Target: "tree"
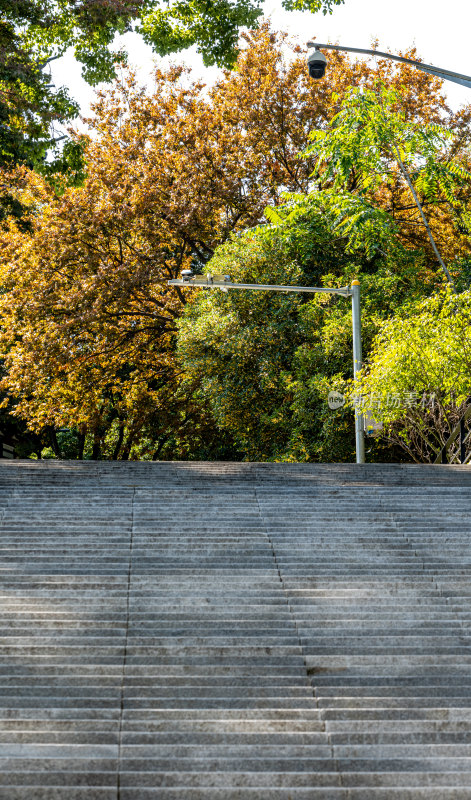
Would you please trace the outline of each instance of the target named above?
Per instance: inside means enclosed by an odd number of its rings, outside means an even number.
[[[28,0],[2,0],[2,18],[0,22],[0,221],[10,214],[22,220],[22,224],[27,224],[24,212],[11,186],[12,178],[8,171],[20,164],[39,170],[52,177],[59,172],[71,183],[80,178],[83,164],[80,140],[68,140],[60,151],[59,142],[67,137],[57,135],[56,123],[64,123],[77,115],[79,110],[78,104],[71,100],[66,89],[62,88],[55,90],[46,66],[56,56],[51,56],[46,42],[56,28],[54,15],[59,13],[57,4]],[[46,162],[48,152],[52,157]]]
[[[348,409],[335,413],[328,408],[327,397],[330,389],[343,389],[352,374],[352,328],[350,303],[334,295],[273,294],[268,292],[216,291],[197,290],[198,296],[188,303],[179,322],[179,353],[186,375],[193,379],[199,376],[204,394],[220,428],[231,432],[248,460],[351,461],[355,451],[354,416]],[[319,286],[346,286],[357,276],[361,276],[364,291],[363,338],[366,353],[380,319],[394,312],[395,304],[422,292],[413,267],[418,255],[410,253],[391,237],[382,254],[370,257],[365,246],[344,236],[331,236],[337,212],[335,195],[326,192],[299,198],[269,214],[272,224],[240,235],[218,248],[206,269],[215,274],[229,274],[235,282],[248,283]]]
[[[370,410],[374,417],[384,422],[389,439],[403,448],[417,462],[434,462],[462,413],[467,400],[471,395],[471,291],[457,295],[448,290],[416,303],[404,306],[396,316],[383,323],[374,341],[367,365],[351,393],[359,398],[363,407]],[[467,459],[471,458],[471,447],[468,441]]]
[[[187,266],[202,270],[221,243],[263,222],[266,205],[280,210],[285,190],[304,195],[313,187],[314,160],[297,158],[313,128],[326,127],[329,116],[339,111],[341,100],[349,84],[371,74],[366,64],[352,64],[339,53],[330,77],[339,98],[307,77],[303,56],[284,59],[280,39],[265,25],[249,36],[234,71],[225,74],[212,90],[191,81],[181,68],[156,73],[156,87],[152,97],[139,88],[131,76],[99,96],[93,134],[85,141],[86,175],[82,186],[63,186],[60,196],[41,177],[21,167],[8,183],[14,198],[24,209],[29,228],[12,219],[1,233],[1,345],[6,371],[2,384],[16,412],[37,433],[67,428],[76,432],[77,452],[113,457],[191,457],[191,453],[237,453],[226,436],[220,447],[215,421],[208,415],[198,375],[186,379],[176,358],[177,320],[187,299],[184,292],[168,288],[167,282]],[[368,223],[390,253],[395,246],[403,287],[437,283],[421,254],[401,250],[399,234],[380,231],[381,210]],[[444,109],[437,80],[415,72],[404,91],[407,114],[438,118]],[[376,274],[384,256],[366,249],[364,235],[357,242],[331,227],[327,236],[338,244],[342,264],[360,266],[365,273]],[[334,227],[336,198],[326,195],[327,221]],[[328,262],[315,273],[328,281],[330,273]],[[305,368],[321,375],[324,360]],[[348,342],[350,323],[346,310],[343,339]],[[291,251],[297,247],[294,225],[290,225]],[[394,278],[380,288],[390,297]],[[298,247],[310,249],[302,234]],[[399,81],[397,73],[391,71],[391,82]],[[345,273],[331,270],[337,280]],[[373,298],[376,277],[370,284]]]
[[[72,102],[64,88],[54,92],[46,68],[49,54],[43,38],[51,35],[53,29],[52,4],[47,9],[46,4],[33,0],[2,0],[2,18],[0,22],[0,167],[21,163],[36,166],[43,161],[47,151],[54,142],[55,137],[51,127],[55,121],[62,122],[78,114],[78,105]]]
[[[232,4],[225,0],[214,0],[204,3],[200,0],[179,0],[166,4],[152,0],[62,0],[2,0],[4,24],[14,28],[17,39],[33,48],[35,52],[47,57],[62,54],[69,46],[74,48],[76,58],[84,65],[84,78],[93,84],[113,78],[116,55],[122,58],[122,53],[110,49],[116,33],[124,33],[134,28],[141,33],[145,41],[161,55],[177,52],[195,44],[202,54],[204,63],[232,67],[236,59],[239,31],[245,27],[253,28],[262,13],[260,0],[239,0]],[[284,0],[283,5],[290,10],[308,10],[314,12],[332,13],[332,6],[341,4],[344,0]]]
[[[0,165],[24,163],[36,168],[43,163],[46,153],[58,141],[52,126],[56,122],[64,122],[76,116],[79,108],[69,97],[65,89],[54,90],[47,72],[47,64],[65,53],[67,48],[72,47],[76,58],[83,64],[83,78],[92,85],[116,78],[116,63],[126,63],[125,51],[112,48],[114,36],[136,28],[159,55],[177,52],[195,44],[203,56],[204,63],[232,67],[236,59],[239,33],[241,28],[254,26],[261,14],[260,0],[176,0],[172,3],[162,3],[156,0],[1,0],[2,18],[0,22]],[[283,0],[286,8],[328,12],[344,0]],[[56,172],[64,164],[64,158],[57,157]]]
[[[397,93],[378,83],[377,89],[352,89],[344,98],[341,110],[332,120],[327,130],[313,132],[310,137],[312,142],[306,151],[306,155],[317,157],[315,174],[320,184],[352,193],[359,198],[353,207],[353,213],[344,214],[343,226],[348,230],[377,206],[386,206],[403,229],[416,229],[418,223],[423,225],[431,247],[449,284],[453,286],[453,279],[442,257],[424,211],[425,204],[440,206],[446,205],[453,221],[458,222],[468,239],[467,248],[469,253],[469,233],[471,226],[467,206],[470,194],[469,182],[471,174],[457,158],[452,158],[449,143],[453,138],[452,131],[434,122],[408,119]]]

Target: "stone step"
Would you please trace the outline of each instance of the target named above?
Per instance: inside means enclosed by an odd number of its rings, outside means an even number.
[[[116,800],[117,796],[117,782],[115,781],[107,787],[91,786],[87,784],[87,788],[67,785],[58,787],[50,786],[46,786],[41,783],[34,785],[8,785],[3,787],[0,783],[0,800],[84,800],[84,791],[86,791],[87,800]]]
[[[228,772],[211,772],[197,773],[177,771],[165,773],[145,773],[123,772],[120,776],[121,786],[147,786],[152,788],[177,786],[182,788],[187,787],[201,787],[216,788],[230,785],[241,788],[267,787],[306,788],[332,787],[341,786],[340,773],[297,772],[293,773],[261,772],[232,773]],[[469,787],[470,773],[431,774],[426,772],[406,773],[395,772],[391,774],[365,773],[348,775],[352,785],[375,785],[379,784],[397,786],[443,786],[445,779],[449,786]]]
[[[415,465],[371,465],[13,462],[0,466],[0,542],[0,799],[72,798],[244,800],[325,798],[469,798],[471,767],[471,555],[468,532],[471,468],[420,468]]]

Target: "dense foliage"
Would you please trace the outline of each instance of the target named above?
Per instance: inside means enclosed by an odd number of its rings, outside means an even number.
[[[314,131],[310,136],[311,141],[305,155],[317,157],[315,173],[320,187],[329,186],[338,191],[347,191],[357,198],[342,216],[344,229],[350,231],[355,224],[373,214],[378,218],[377,209],[382,207],[386,236],[390,234],[391,222],[395,220],[400,223],[403,238],[414,244],[422,243],[431,249],[446,277],[449,284],[453,286],[453,279],[437,245],[437,235],[433,233],[427,217],[428,207],[435,215],[440,212],[442,225],[454,225],[455,233],[451,238],[456,249],[458,234],[465,234],[467,251],[471,226],[468,208],[471,175],[466,168],[470,158],[467,149],[461,148],[460,158],[456,158],[458,138],[451,129],[425,119],[410,118],[402,106],[401,95],[378,82],[375,88],[350,89],[344,100],[341,111],[332,119],[327,130]],[[376,233],[371,246],[381,246]]]
[[[70,46],[83,66],[83,77],[92,85],[114,79],[116,64],[126,62],[125,52],[112,46],[116,35],[136,29],[160,56],[196,45],[205,63],[231,67],[236,59],[239,33],[242,28],[253,27],[261,14],[260,0],[175,0],[171,3],[158,0],[0,0],[0,164],[23,163],[36,167],[42,165],[46,153],[56,140],[53,124],[73,118],[78,112],[78,107],[63,88],[55,89],[50,80],[47,67],[49,62],[61,56]],[[344,0],[284,0],[285,8],[327,12]]]
[[[379,71],[335,53],[327,82],[309,82],[303,55],[295,51],[287,59],[285,39],[263,26],[248,37],[234,69],[210,89],[192,81],[184,70],[157,71],[154,95],[145,94],[130,75],[99,97],[91,136],[83,142],[87,171],[79,185],[62,184],[58,193],[40,176],[22,166],[8,176],[8,191],[24,211],[23,220],[10,218],[0,231],[0,342],[4,363],[4,408],[32,432],[20,439],[37,453],[46,443],[55,456],[117,458],[259,458],[313,460],[350,460],[353,446],[351,410],[330,412],[325,399],[330,388],[343,389],[351,375],[351,316],[348,302],[339,297],[196,295],[166,285],[185,268],[228,273],[238,279],[344,285],[357,275],[363,280],[365,353],[384,320],[394,315],[398,307],[432,293],[442,282],[440,270],[400,180],[379,182],[368,197],[349,184],[337,185],[318,163],[318,151],[299,158],[314,131],[332,132],[329,123],[352,103],[348,87],[360,81],[374,89]],[[445,156],[466,168],[469,110],[450,115],[436,79],[423,73],[397,70],[387,63],[379,68],[382,83],[394,89],[403,109],[401,125],[440,124],[454,133]],[[420,199],[458,287],[466,286],[469,245],[465,223],[456,218],[466,205],[468,188],[463,171],[454,201],[444,203],[441,194]],[[397,452],[375,442],[369,458],[394,458]],[[396,107],[385,110],[393,125]]]
[[[200,291],[199,296],[189,303],[180,321],[179,353],[188,376],[200,378],[203,392],[219,426],[232,433],[237,444],[250,460],[351,460],[355,452],[353,416],[350,409],[334,413],[328,408],[327,397],[330,390],[342,390],[352,375],[352,354],[351,305],[348,300],[334,295],[277,294],[235,291]],[[422,288],[416,266],[417,254],[409,252],[392,238],[385,252],[371,256],[366,245],[343,235],[331,235],[337,221],[338,201],[335,193],[318,193],[294,199],[276,212],[276,223],[237,236],[217,250],[207,269],[216,274],[229,274],[235,282],[311,286],[348,286],[355,277],[361,278],[363,298],[363,338],[366,352],[380,320],[394,313],[395,307],[409,297],[420,296]]]
[[[37,48],[27,30],[47,25],[48,19],[44,16],[45,8],[34,0],[4,0],[1,4],[2,13],[0,21],[0,167],[26,162],[32,166],[41,162],[54,139],[52,124],[74,116],[78,113],[78,106],[71,101],[64,89],[53,91],[47,71],[48,54],[41,47]]]
[[[471,291],[458,294],[449,291],[439,293],[418,303],[405,305],[393,318],[382,324],[373,344],[368,365],[353,390],[361,400],[361,404],[385,424],[389,439],[398,444],[416,461],[434,461],[440,452],[463,412],[467,401],[471,396]],[[471,445],[467,444],[468,457],[471,456]],[[457,440],[451,458],[457,452]]]

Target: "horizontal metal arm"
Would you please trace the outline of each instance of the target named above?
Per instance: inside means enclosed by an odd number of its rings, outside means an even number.
[[[409,65],[440,78],[451,81],[471,89],[471,76],[469,76],[443,69],[389,53],[382,52],[377,50],[349,47],[339,45],[323,44],[316,41],[309,41],[306,46],[312,47],[363,54],[382,57]]]
[[[301,293],[328,293],[337,294],[346,297],[351,296],[352,292],[350,287],[330,288],[295,286],[288,286],[265,284],[245,284],[211,280],[211,276],[206,276],[199,276],[195,279],[184,280],[180,279],[169,280],[168,285],[190,288],[219,288],[224,290],[235,289],[242,289],[264,291],[271,291],[288,293],[292,292]],[[207,280],[202,280],[207,277]]]

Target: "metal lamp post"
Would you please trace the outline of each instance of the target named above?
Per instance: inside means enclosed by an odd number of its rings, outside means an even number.
[[[323,44],[316,41],[309,41],[306,46],[315,48],[315,50],[326,49],[356,53],[382,57],[402,63],[428,73],[436,77],[446,80],[471,88],[471,76],[465,75],[440,68],[400,56],[375,50],[342,46],[342,45]],[[321,70],[322,74],[311,74],[315,78],[320,78],[324,77],[325,65],[323,70]]]
[[[353,367],[354,379],[355,381],[362,367],[361,321],[360,298],[360,281],[354,280],[351,285],[352,307],[353,354]],[[357,405],[355,405],[355,427],[356,449],[356,463],[365,463],[364,435],[364,422],[363,417]]]
[[[233,283],[229,275],[215,275],[209,274],[195,275],[189,270],[183,270],[181,279],[175,279],[168,281],[168,285],[189,288],[199,288],[220,289],[224,291],[233,290],[270,291],[286,293],[329,293],[352,298],[353,361],[353,370],[355,379],[361,369],[362,361],[361,334],[360,282],[356,279],[352,282],[351,287],[328,288],[285,285]],[[365,463],[363,416],[356,405],[355,415],[356,463]]]

